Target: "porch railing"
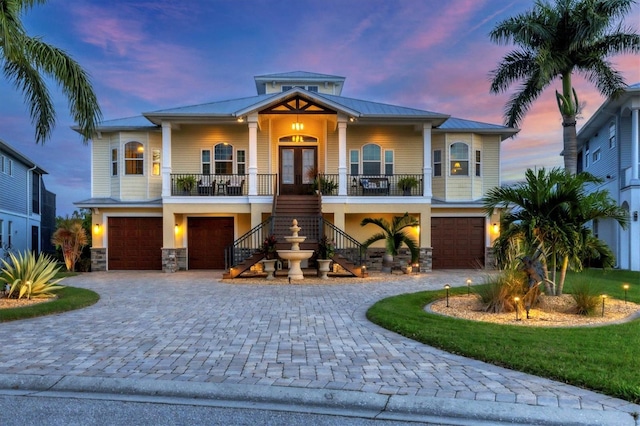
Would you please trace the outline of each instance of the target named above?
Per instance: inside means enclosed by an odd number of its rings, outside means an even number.
[[[248,174],[171,174],[171,195],[176,196],[210,196],[233,195],[237,196],[248,195]],[[364,175],[365,174],[347,176],[347,196],[423,196],[423,174]],[[339,194],[339,174],[320,174],[313,189],[319,189],[324,196],[335,196]],[[278,174],[257,174],[257,194],[264,196],[274,195],[277,190]]]

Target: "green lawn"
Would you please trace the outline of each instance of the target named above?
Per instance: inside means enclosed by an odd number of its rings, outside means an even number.
[[[64,312],[81,308],[95,304],[99,299],[99,295],[91,290],[71,287],[65,287],[53,292],[59,297],[55,300],[25,307],[8,309],[0,309],[0,322],[12,321]],[[76,275],[73,273],[58,273],[55,278]],[[64,280],[59,284],[64,285]]]
[[[424,306],[434,300],[444,297],[444,290],[401,295],[381,300],[369,309],[366,316],[374,323],[410,338],[453,353],[536,375],[587,388],[640,404],[640,364],[638,352],[640,348],[640,320],[618,325],[583,328],[533,328],[468,321],[428,313],[423,310]],[[570,292],[572,283],[581,280],[588,280],[610,297],[624,299],[623,282],[629,283],[628,300],[640,304],[640,274],[624,271],[587,270],[581,273],[570,274],[566,279],[565,292]],[[452,294],[466,294],[466,287],[452,289]]]

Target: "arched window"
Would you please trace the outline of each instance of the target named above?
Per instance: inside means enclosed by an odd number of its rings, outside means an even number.
[[[214,148],[215,174],[233,174],[233,146],[227,143],[218,143]]]
[[[381,172],[381,150],[380,146],[373,144],[367,144],[362,147],[362,159],[363,175],[379,175]]]
[[[462,176],[469,176],[469,149],[467,143],[457,142],[450,145],[450,171],[451,175]]]
[[[129,142],[125,144],[125,175],[144,175],[144,147],[142,143],[136,142]]]

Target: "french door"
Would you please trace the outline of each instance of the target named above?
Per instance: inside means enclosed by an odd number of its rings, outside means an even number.
[[[316,147],[280,147],[280,168],[279,172],[280,178],[280,194],[309,194],[312,190],[312,185],[315,175],[314,171],[317,170],[317,151]]]

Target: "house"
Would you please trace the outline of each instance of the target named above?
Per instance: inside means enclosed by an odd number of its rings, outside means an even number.
[[[591,224],[594,235],[607,243],[616,256],[617,267],[640,272],[640,223],[638,219],[640,208],[640,141],[639,130],[640,82],[627,87],[624,93],[619,97],[606,100],[588,121],[583,125],[578,133],[578,171],[586,171],[604,181],[596,187],[608,190],[611,197],[623,208],[629,212],[629,225],[625,231],[613,220],[600,220]]]
[[[376,269],[384,246],[372,246],[363,260],[359,244],[378,230],[359,226],[364,217],[394,218],[407,212],[421,222],[413,231],[421,251],[420,266],[424,271],[433,268],[472,268],[492,263],[490,249],[498,217],[486,218],[480,200],[489,189],[500,184],[500,143],[517,133],[517,129],[452,117],[445,114],[351,98],[342,95],[345,77],[305,72],[291,72],[255,76],[255,96],[143,113],[139,116],[102,122],[92,142],[92,169],[91,198],[75,203],[79,207],[92,209],[93,227],[92,270],[139,269],[225,269],[237,273],[252,255],[254,264],[264,237],[275,234],[282,245],[293,217],[298,219],[309,248],[313,248],[322,232],[336,241],[336,251],[353,263],[340,265],[356,274],[362,271],[360,264]],[[403,186],[408,178],[414,185]]]
[[[9,252],[17,253],[30,250],[36,253],[44,252],[51,253],[53,249],[50,240],[55,224],[55,194],[47,191],[42,176],[48,173],[34,162],[0,139],[0,258],[6,258]]]

